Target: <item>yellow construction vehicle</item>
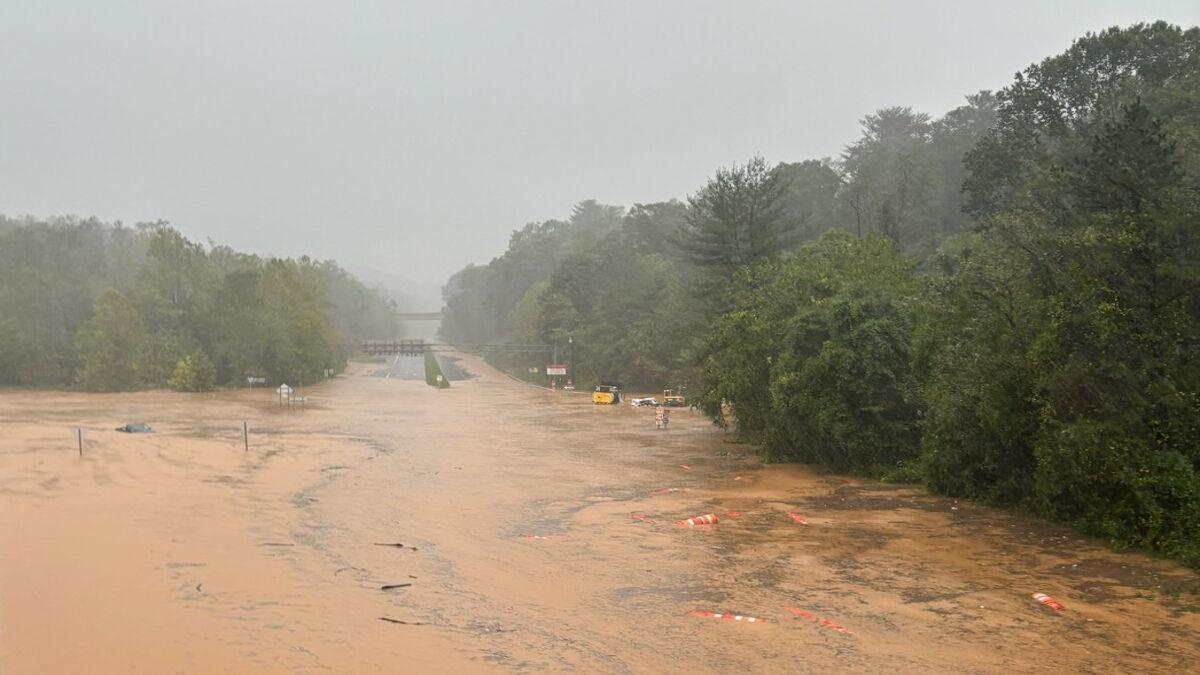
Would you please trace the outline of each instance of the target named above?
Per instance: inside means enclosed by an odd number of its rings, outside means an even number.
[[[593,389],[592,400],[594,404],[609,405],[614,405],[620,403],[620,386],[616,384],[603,383],[598,385]]]
[[[663,391],[663,405],[667,407],[687,407],[686,398],[682,393],[682,390],[667,389]]]

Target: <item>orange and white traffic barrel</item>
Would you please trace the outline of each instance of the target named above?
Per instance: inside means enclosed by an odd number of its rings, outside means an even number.
[[[1056,611],[1061,611],[1065,608],[1062,604],[1053,598],[1043,593],[1033,593],[1031,597],[1041,604],[1050,608]]]
[[[696,609],[688,612],[688,615],[701,618],[708,618],[738,622],[751,623],[765,623],[766,619],[758,617],[722,612],[714,612]]]
[[[718,518],[716,514],[710,513],[704,515],[690,518],[683,520],[677,521],[677,525],[684,527],[692,527],[706,525],[712,525],[717,524]]]

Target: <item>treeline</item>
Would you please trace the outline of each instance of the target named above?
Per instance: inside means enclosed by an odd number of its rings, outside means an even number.
[[[923,481],[937,491],[1021,508],[1072,524],[1121,546],[1145,546],[1200,566],[1200,33],[1159,22],[1085,35],[1065,52],[1024,69],[1005,90],[968,97],[968,104],[935,120],[902,107],[882,110],[863,120],[863,135],[837,159],[771,166],[759,158],[718,172],[689,199],[622,209],[583,202],[569,221],[532,225],[515,234],[506,253],[486,266],[463,269],[446,288],[448,339],[556,341],[571,335],[579,380],[618,379],[645,386],[692,382],[700,405],[718,424],[731,424],[770,460],[812,462],[859,474]]]
[[[164,222],[128,226],[61,217],[45,221],[0,217],[0,384],[39,387],[80,387],[99,392],[170,386],[182,390],[206,390],[220,384],[244,384],[247,376],[265,377],[271,382],[316,382],[329,370],[340,371],[361,338],[397,334],[395,307],[379,292],[365,286],[332,262],[301,259],[265,259],[223,246],[205,246],[188,240]]]
[[[831,229],[857,234],[882,233],[904,251],[927,256],[945,236],[971,228],[975,221],[963,215],[963,153],[980,139],[995,120],[996,99],[989,91],[967,97],[967,104],[936,120],[903,107],[883,109],[863,119],[863,137],[848,147],[841,160],[810,160],[771,167],[758,157],[743,167],[719,171],[710,183],[688,199],[620,207],[589,200],[578,203],[568,219],[531,223],[512,234],[507,251],[484,266],[469,266],[452,276],[444,290],[443,337],[462,343],[520,342],[565,345],[572,337],[575,371],[580,381],[617,380],[629,385],[650,387],[699,381],[697,365],[707,324],[721,309],[728,275],[766,255],[783,254]],[[520,371],[534,360],[497,354],[502,363]],[[724,222],[746,222],[742,231],[728,231]]]

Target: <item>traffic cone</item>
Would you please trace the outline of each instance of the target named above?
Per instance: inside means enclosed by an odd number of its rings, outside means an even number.
[[[692,527],[704,525],[712,525],[718,523],[718,518],[716,514],[712,513],[690,518],[684,520],[677,521],[677,525],[684,527]]]
[[[809,524],[807,520],[797,513],[789,511],[787,514],[792,520],[798,524],[807,525]]]

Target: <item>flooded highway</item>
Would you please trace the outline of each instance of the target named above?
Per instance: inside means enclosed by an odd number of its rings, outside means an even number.
[[[1178,565],[1136,553],[1117,553],[1057,526],[905,487],[852,479],[794,466],[767,466],[698,414],[678,410],[667,431],[655,430],[653,409],[593,406],[586,395],[555,394],[506,378],[470,355],[457,362],[475,376],[441,391],[399,376],[373,376],[379,364],[354,364],[347,375],[306,390],[307,408],[289,411],[270,389],[213,394],[0,392],[0,673],[220,672],[1036,672],[1183,672],[1200,662],[1200,576]],[[112,428],[130,421],[149,421],[154,434],[121,434]],[[718,524],[681,528],[676,521],[709,513]],[[1044,592],[1064,605],[1060,612],[1033,600]],[[82,458],[70,431],[86,427]],[[249,427],[249,450],[243,448],[242,421]]]

